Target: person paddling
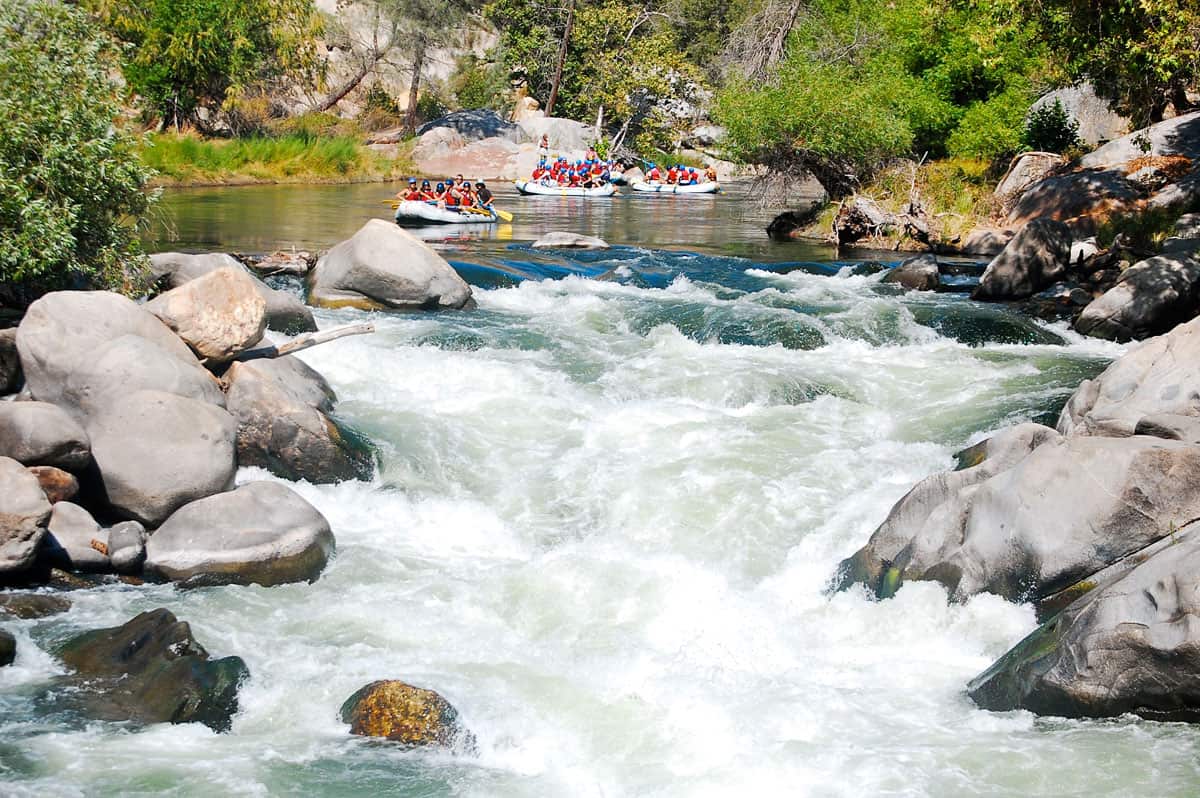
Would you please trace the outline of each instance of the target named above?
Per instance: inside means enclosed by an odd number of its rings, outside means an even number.
[[[416,179],[411,177],[408,181],[408,185],[406,190],[397,194],[396,197],[407,201],[418,201],[423,199],[422,193],[418,188]]]
[[[650,167],[649,172],[646,173],[646,181],[653,183],[661,183],[662,179],[662,173],[658,166],[655,163],[651,162],[647,165]]]
[[[493,195],[483,181],[477,181],[475,185],[478,203],[481,207],[490,211],[492,210]]]

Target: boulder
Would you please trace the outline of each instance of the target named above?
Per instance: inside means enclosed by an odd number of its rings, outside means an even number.
[[[62,501],[68,501],[78,495],[80,487],[78,479],[73,475],[56,467],[48,466],[32,466],[27,469],[38,481],[40,487],[52,505]]]
[[[1060,222],[1049,219],[1038,219],[1025,226],[988,265],[980,279],[980,284],[972,294],[972,298],[988,300],[1025,298],[1058,281],[1065,275],[1070,256],[1071,234],[1067,227]]]
[[[36,478],[18,462],[10,458],[0,456],[0,578],[16,574],[29,569],[34,563],[38,549],[46,532],[45,526],[50,517],[51,507]]]
[[[1172,233],[1163,243],[1162,249],[1164,253],[1171,253],[1194,252],[1200,245],[1200,212],[1182,215],[1173,225]]]
[[[304,479],[314,483],[328,483],[360,478],[369,479],[374,470],[373,453],[360,436],[338,424],[322,411],[332,407],[329,395],[320,390],[325,380],[313,381],[282,359],[234,363],[226,375],[229,386],[227,397],[228,409],[238,421],[237,444],[239,464],[262,466],[287,479]]]
[[[223,268],[232,268],[246,272],[252,278],[255,290],[266,304],[267,328],[289,334],[315,331],[317,327],[311,312],[300,298],[287,291],[273,288],[249,272],[246,265],[230,255],[222,253],[193,254],[172,252],[150,255],[153,273],[174,289]],[[254,269],[274,274],[281,273],[304,275],[309,271],[307,253],[274,253],[255,263]]]
[[[465,142],[469,142],[496,137],[508,138],[517,143],[521,135],[521,127],[505,119],[496,111],[488,109],[473,109],[454,112],[431,121],[416,129],[417,136],[422,136],[430,131],[440,128],[450,129],[458,133]]]
[[[1144,561],[1114,579],[1091,590],[1029,635],[968,685],[968,694],[981,708],[999,711],[1025,709],[1038,714],[1071,717],[1112,717],[1132,713],[1154,720],[1200,722],[1200,626],[1195,622],[1200,613],[1200,539],[1194,533],[1179,538],[1174,545],[1163,546]]]
[[[994,194],[1002,202],[1018,196],[1031,186],[1044,178],[1055,169],[1065,163],[1065,159],[1059,154],[1045,152],[1028,152],[1015,157],[1007,172],[997,185]]]
[[[340,716],[343,723],[350,724],[350,734],[383,738],[414,747],[438,747],[471,751],[475,746],[474,736],[460,724],[457,710],[435,691],[413,686],[398,680],[380,680],[365,685],[348,698],[341,707]]]
[[[0,329],[0,395],[16,392],[20,387],[22,375],[19,357],[16,342],[16,328]]]
[[[136,391],[126,396],[116,396],[90,416],[86,427],[92,442],[94,456],[108,501],[120,514],[154,527],[184,504],[232,488],[236,464],[235,452],[236,422],[226,411],[203,402],[158,391]]]
[[[1121,436],[1132,435],[1141,419],[1148,416],[1167,414],[1186,416],[1200,416],[1200,320],[1193,320],[1161,336],[1149,339],[1128,351],[1094,379],[1083,381],[1069,399],[1060,416],[1057,427],[1063,435],[1098,435]]]
[[[186,344],[157,318],[125,297],[109,292],[92,291],[84,292],[63,291],[48,294],[31,304],[18,329],[17,343],[27,386],[35,399],[56,404],[72,403],[67,394],[68,378],[95,359],[98,350],[104,343],[129,335],[144,339],[178,360],[196,362]],[[125,372],[137,372],[137,363],[125,364]]]
[[[108,554],[113,570],[121,574],[137,574],[141,572],[146,553],[147,532],[143,525],[135,521],[127,521],[116,524],[107,531]]]
[[[146,546],[145,573],[167,580],[184,581],[196,585],[256,583],[265,586],[317,579],[334,550],[334,540],[329,524],[322,514],[287,486],[271,482],[250,482],[232,491],[196,501],[175,512],[149,539]]]
[[[10,457],[26,465],[42,465],[77,471],[87,466],[91,459],[89,440],[82,426],[65,411],[55,405],[44,402],[0,402],[0,456]]]
[[[1172,440],[1177,440],[1192,444],[1200,445],[1200,417],[1194,416],[1186,416],[1169,413],[1147,415],[1138,420],[1133,435],[1147,435]]]
[[[84,415],[113,400],[118,401],[133,390],[152,390],[165,392],[221,407],[225,407],[225,398],[219,383],[212,373],[205,369],[190,351],[184,356],[178,356],[163,349],[155,343],[139,336],[126,335],[98,344],[92,358],[83,362],[67,377],[62,394],[65,402]]]
[[[309,277],[310,300],[325,307],[357,307],[367,309],[428,309],[461,308],[472,302],[470,288],[448,263],[429,246],[393,223],[372,218],[350,239],[335,246],[319,260]]]
[[[936,291],[940,285],[940,273],[936,256],[925,254],[904,261],[886,273],[883,278],[883,283],[896,284],[909,290]]]
[[[309,251],[276,251],[261,257],[254,257],[242,256],[242,262],[249,268],[263,277],[278,275],[289,275],[299,277],[306,275],[315,258]]]
[[[181,337],[200,357],[211,363],[226,363],[259,341],[266,329],[266,303],[258,293],[253,279],[241,265],[216,270],[160,295],[146,305],[146,309],[158,317]]]
[[[1014,230],[983,227],[976,227],[968,234],[961,247],[962,252],[969,255],[992,256],[998,255],[1014,237]]]
[[[872,535],[867,545],[841,563],[831,588],[842,591],[855,584],[864,584],[879,598],[889,598],[899,586],[900,570],[896,563],[918,529],[934,521],[959,500],[960,495],[971,491],[978,485],[1012,467],[1041,445],[1060,437],[1054,430],[1039,424],[1026,423],[1001,430],[991,437],[956,454],[956,470],[932,475],[919,482],[892,507],[886,519]]]
[[[62,501],[54,504],[40,555],[49,565],[70,570],[101,572],[109,571],[111,567],[107,554],[108,536],[87,510],[73,503]]]
[[[15,661],[16,653],[16,639],[12,634],[4,630],[0,630],[0,667],[11,665]]]
[[[1039,181],[1021,193],[1012,206],[1006,219],[1005,225],[1016,228],[1037,219],[1046,218],[1063,221],[1079,234],[1093,234],[1100,220],[1116,212],[1128,210],[1142,197],[1142,192],[1120,172],[1090,169],[1060,175],[1053,174]]]
[[[24,592],[16,593],[0,593],[0,611],[15,618],[24,619],[34,619],[46,617],[68,611],[72,603],[67,599],[53,594]]]
[[[1165,332],[1194,317],[1200,309],[1200,251],[1193,249],[1172,252],[1143,260],[1124,271],[1115,286],[1090,303],[1075,322],[1075,329],[1086,335],[1120,341],[1143,338]]]
[[[1078,124],[1078,138],[1088,146],[1095,147],[1123,136],[1131,130],[1131,121],[1112,110],[1108,101],[1098,96],[1090,83],[1082,83],[1074,86],[1057,89],[1044,95],[1033,104],[1031,111],[1051,105],[1057,100],[1072,120]]]
[[[1080,161],[1081,166],[1088,169],[1123,170],[1131,161],[1146,156],[1183,156],[1194,160],[1200,157],[1200,112],[1192,112],[1163,121],[1116,139],[1086,155]]]
[[[548,137],[551,155],[558,154],[565,156],[569,153],[582,153],[594,138],[592,126],[574,120],[558,117],[534,116],[520,120],[518,124],[524,133],[527,141],[538,143],[544,134]]]
[[[767,236],[774,240],[787,240],[799,237],[807,227],[815,222],[819,215],[822,205],[814,202],[808,208],[783,212],[774,217],[766,229]],[[632,181],[627,170],[626,177]]]
[[[76,672],[61,681],[73,689],[56,691],[65,702],[95,719],[144,723],[177,723],[200,722],[219,732],[228,730],[237,708],[237,690],[249,673],[241,657],[232,656],[214,660],[192,635],[189,626],[164,608],[141,613],[123,626],[87,632],[68,641],[59,653],[61,660]]]
[[[843,578],[886,587],[889,594],[901,582],[915,579],[942,583],[957,601],[986,591],[1014,601],[1038,600],[1057,592],[1170,534],[1172,526],[1200,517],[1200,447],[1162,439],[1139,436],[1121,439],[1080,437],[1047,440],[1013,466],[975,483],[960,487],[926,512],[898,518],[912,501],[906,496],[863,549],[843,565]]]
[[[609,245],[600,238],[567,232],[551,232],[540,237],[530,245],[534,248],[572,248],[595,249],[608,249]]]

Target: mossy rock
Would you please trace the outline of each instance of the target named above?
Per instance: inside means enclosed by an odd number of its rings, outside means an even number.
[[[398,680],[379,680],[362,687],[345,701],[340,712],[341,720],[350,725],[352,734],[386,739],[414,747],[439,747],[470,751],[475,749],[475,737],[460,725],[457,710],[435,691],[413,686]]]

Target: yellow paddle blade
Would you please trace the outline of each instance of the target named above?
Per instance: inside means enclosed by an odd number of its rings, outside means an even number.
[[[499,209],[493,207],[493,211],[502,219],[507,222],[511,222],[514,217],[512,213]]]

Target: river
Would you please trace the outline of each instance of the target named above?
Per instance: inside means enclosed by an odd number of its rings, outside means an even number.
[[[1200,737],[1190,726],[1129,720],[1079,721],[980,711],[964,696],[964,684],[1035,626],[1032,610],[985,595],[954,605],[936,584],[908,584],[890,601],[822,592],[838,561],[858,548],[915,480],[952,465],[953,451],[1022,418],[1051,421],[1078,381],[1099,372],[1121,349],[952,294],[905,294],[880,282],[879,264],[899,260],[888,252],[836,262],[824,247],[767,242],[761,231],[770,214],[750,207],[736,190],[716,197],[616,199],[589,203],[498,195],[517,223],[486,231],[454,231],[434,245],[476,285],[477,311],[425,315],[372,315],[379,331],[304,352],[340,395],[339,415],[378,441],[384,465],[374,482],[294,487],[328,515],[338,540],[337,557],[315,585],[196,589],[116,585],[76,592],[69,614],[37,621],[9,621],[22,651],[15,666],[0,670],[0,792],[8,795],[337,796],[1063,796],[1196,795]],[[116,625],[159,605],[175,611],[214,656],[241,655],[251,671],[231,733],[218,735],[197,724],[136,729],[43,713],[34,696],[60,667],[48,651],[81,629]],[[328,247],[385,210],[386,186],[195,189],[169,193],[150,239],[152,248],[261,250]],[[396,677],[443,693],[478,739],[478,757],[408,751],[348,736],[337,709],[361,684]],[[534,253],[527,242],[550,229],[599,235],[618,246],[599,253]],[[321,326],[360,320],[364,313],[318,311]]]

